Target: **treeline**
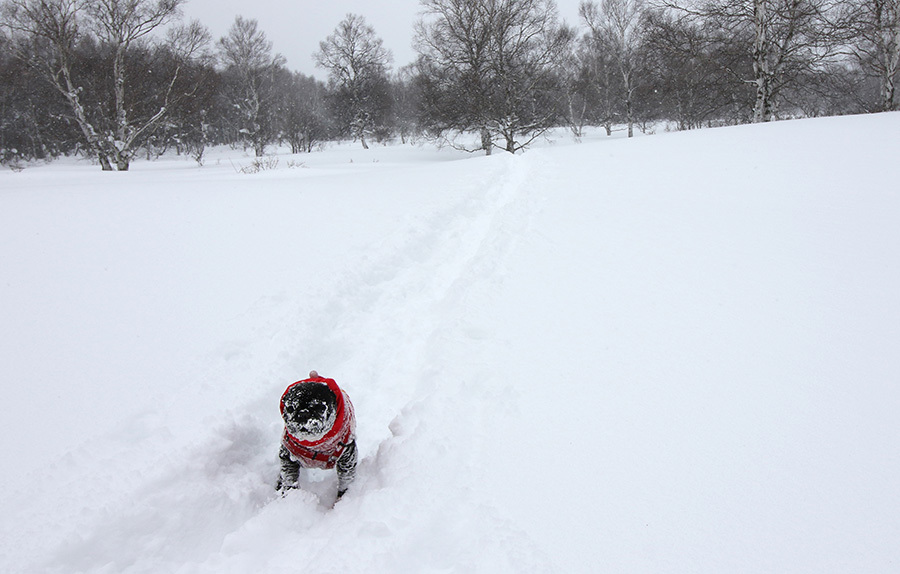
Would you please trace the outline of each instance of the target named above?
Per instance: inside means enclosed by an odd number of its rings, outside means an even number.
[[[395,71],[380,38],[361,16],[349,14],[321,44],[314,61],[327,73],[327,82],[289,70],[254,20],[237,17],[227,34],[215,42],[202,24],[179,22],[180,0],[3,0],[0,6],[0,160],[7,163],[77,154],[94,157],[104,169],[126,170],[137,154],[153,157],[172,149],[201,161],[209,145],[243,146],[262,156],[271,145],[289,145],[294,153],[311,151],[322,141],[353,138],[362,144],[394,138],[436,137],[473,150],[520,150],[551,127],[567,126],[578,136],[586,126],[625,126],[629,133],[664,120],[681,129],[799,117],[894,110],[900,42],[900,0],[606,0],[582,3],[577,27],[560,23],[553,0],[421,0],[422,15],[413,32],[418,60]]]

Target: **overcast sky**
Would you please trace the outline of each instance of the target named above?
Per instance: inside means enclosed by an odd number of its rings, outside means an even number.
[[[315,67],[312,56],[321,41],[331,34],[339,22],[349,13],[362,14],[394,56],[394,69],[412,62],[416,56],[411,46],[413,27],[420,9],[419,0],[393,0],[380,2],[367,0],[188,0],[183,9],[185,19],[198,19],[208,28],[216,41],[225,34],[237,15],[257,20],[261,29],[273,43],[273,50],[286,57],[288,69],[325,79],[327,73]],[[579,0],[557,0],[560,17],[572,25],[579,24],[577,15]]]

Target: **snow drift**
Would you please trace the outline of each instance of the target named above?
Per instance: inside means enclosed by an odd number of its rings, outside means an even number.
[[[893,168],[900,113],[782,123],[572,144],[563,139],[519,156],[466,157],[452,151],[398,146],[363,151],[340,146],[255,175],[237,174],[227,155],[201,169],[180,159],[136,164],[130,173],[112,174],[72,161],[0,175],[0,381],[3,391],[0,569],[5,572],[792,572],[895,572],[900,562],[900,430],[900,352],[900,197]],[[275,498],[280,392],[312,369],[337,380],[355,402],[361,463],[356,484],[334,508],[334,475],[310,474],[306,490]]]

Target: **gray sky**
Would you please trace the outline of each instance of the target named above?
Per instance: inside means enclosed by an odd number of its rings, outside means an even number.
[[[207,26],[216,41],[225,34],[237,15],[258,20],[261,29],[273,43],[273,49],[285,57],[289,69],[325,79],[325,71],[315,68],[312,55],[318,48],[319,42],[325,39],[348,13],[355,13],[363,16],[393,55],[395,69],[414,60],[415,54],[411,46],[413,25],[420,9],[418,0],[393,0],[380,2],[369,0],[230,0],[188,0],[183,9],[185,19],[198,19]],[[557,0],[560,17],[572,25],[579,24],[577,15],[579,0]]]

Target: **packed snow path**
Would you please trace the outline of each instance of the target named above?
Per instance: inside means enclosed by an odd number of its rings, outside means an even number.
[[[899,195],[891,168],[900,114],[776,124],[547,147],[514,157],[465,158],[397,147],[365,152],[340,148],[309,156],[310,167],[239,176],[224,164],[195,169],[180,161],[140,164],[122,178],[66,163],[0,175],[0,276],[4,390],[10,399],[4,452],[0,570],[12,572],[652,572],[893,572],[900,561],[899,431],[893,419],[900,406],[900,330]],[[304,489],[281,500],[273,492],[280,425],[276,400],[285,386],[313,369],[337,379],[352,396],[359,418],[360,471],[352,490],[332,509],[335,482],[329,473],[311,474]]]

